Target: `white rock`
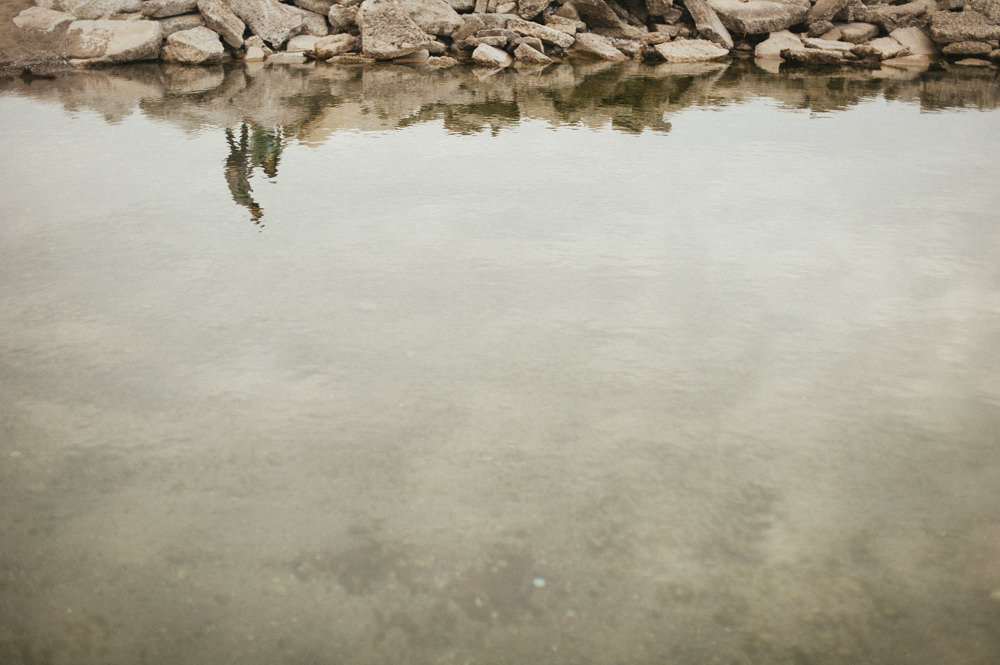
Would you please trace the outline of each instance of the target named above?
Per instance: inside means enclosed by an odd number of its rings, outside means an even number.
[[[938,50],[936,46],[926,33],[918,27],[907,27],[894,30],[888,35],[908,49],[912,55],[936,55]]]
[[[506,21],[505,28],[526,36],[536,37],[546,42],[554,44],[563,48],[569,48],[574,43],[574,37],[569,35],[564,32],[557,30],[529,21],[516,17],[511,17]]]
[[[72,14],[38,7],[31,7],[22,11],[13,19],[13,23],[19,28],[23,30],[41,33],[50,33],[61,27],[69,24],[77,19]]]
[[[60,0],[61,8],[65,11],[72,14],[79,19],[88,20],[95,20],[120,14],[140,12],[141,6],[141,0]]]
[[[290,38],[300,32],[304,23],[303,18],[296,8],[281,3],[276,0],[228,0],[230,8],[250,29],[253,33],[259,36],[273,47],[278,48]]]
[[[164,45],[161,56],[164,61],[190,65],[211,64],[221,61],[225,51],[218,34],[207,27],[198,27],[177,32],[168,36]]]
[[[515,48],[514,55],[517,61],[524,64],[535,65],[539,65],[548,64],[552,62],[551,58],[535,48],[525,43],[521,43]]]
[[[513,58],[507,52],[492,46],[485,44],[480,44],[473,52],[471,57],[474,62],[479,65],[494,68],[504,68],[510,66],[513,62]]]
[[[683,40],[670,42],[657,45],[654,48],[667,63],[683,63],[713,60],[729,56],[729,51],[707,40]]]
[[[224,0],[198,0],[198,9],[205,20],[206,26],[217,32],[231,47],[238,48],[243,45],[243,35],[246,27],[244,23],[232,10]]]
[[[306,62],[306,55],[302,52],[277,52],[269,56],[266,61],[266,64],[270,65],[275,64],[301,64]]]
[[[594,33],[578,33],[572,47],[571,52],[574,55],[616,62],[627,60],[626,56],[613,45],[610,39]]]
[[[756,46],[755,53],[755,58],[766,59],[780,59],[780,54],[783,49],[790,49],[801,48],[803,45],[799,37],[787,30],[772,32],[768,38]]]
[[[894,39],[890,37],[881,37],[883,38],[874,39],[869,42],[869,46],[879,51],[882,55],[882,59],[890,59],[902,55],[908,55],[907,49]]]
[[[445,0],[396,0],[401,11],[413,21],[421,30],[430,35],[445,36],[449,37],[459,28],[463,25],[463,19]]]
[[[193,12],[197,10],[197,0],[143,0],[141,4],[141,13],[145,16],[152,18],[164,18],[186,14]]]
[[[361,31],[363,55],[379,60],[394,59],[418,50],[430,39],[400,8],[395,0],[365,0],[362,4],[357,18]]]
[[[320,37],[312,35],[298,35],[290,39],[286,45],[285,50],[289,52],[303,52],[313,54],[315,53],[315,46]]]
[[[339,34],[323,37],[317,40],[314,45],[314,50],[318,58],[325,59],[353,51],[357,49],[357,38],[349,34]]]
[[[158,22],[142,20],[128,21],[106,20],[83,20],[71,23],[67,31],[66,52],[69,58],[82,61],[76,64],[111,64],[158,59],[163,39],[162,30]]]

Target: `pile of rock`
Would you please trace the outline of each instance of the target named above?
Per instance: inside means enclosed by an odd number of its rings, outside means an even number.
[[[991,66],[1000,59],[1000,0],[914,0],[900,4],[882,4],[882,0],[605,0],[291,0],[292,4],[275,0],[37,0],[38,6],[24,11],[14,20],[20,29],[52,35],[53,49],[74,64],[84,65],[156,59],[185,64],[212,64],[226,57],[274,63],[320,59],[337,62],[425,62],[443,67],[465,60],[490,68],[545,65],[554,59],[580,58],[616,61],[631,59],[678,62],[720,59],[735,53],[805,64],[925,67],[931,57],[944,56],[963,64]]]

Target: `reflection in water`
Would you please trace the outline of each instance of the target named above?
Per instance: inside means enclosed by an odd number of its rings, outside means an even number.
[[[462,73],[397,67],[127,68],[0,85],[0,122],[4,122],[0,236],[0,665],[445,665],[996,665],[1000,660],[1000,377],[997,194],[1000,112],[918,113],[953,108],[996,109],[1000,96],[993,73],[880,78],[870,73],[783,76],[738,63],[692,67],[554,67],[539,75]],[[270,233],[246,233],[246,211],[261,221],[263,200]]]
[[[250,178],[254,168],[260,167],[266,176],[273,179],[277,177],[277,169],[282,149],[282,129],[266,130],[258,126],[254,125],[251,133],[247,123],[242,123],[240,129],[240,138],[238,144],[231,128],[225,128],[225,135],[230,151],[225,164],[225,178],[234,201],[247,208],[250,212],[255,224],[261,224],[263,211],[258,203],[253,199]]]

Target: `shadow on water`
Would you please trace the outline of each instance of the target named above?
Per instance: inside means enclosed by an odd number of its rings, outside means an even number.
[[[535,73],[502,72],[485,75],[474,70],[447,70],[398,66],[334,67],[326,65],[246,68],[241,65],[193,68],[164,65],[142,65],[81,72],[29,83],[15,78],[0,82],[0,92],[58,100],[69,110],[92,109],[114,124],[136,111],[196,132],[207,126],[225,128],[229,154],[225,162],[225,179],[235,202],[248,209],[255,224],[260,224],[264,212],[253,196],[250,181],[253,168],[260,167],[269,178],[275,179],[282,146],[290,138],[307,145],[321,145],[338,131],[387,131],[438,121],[447,132],[458,134],[498,133],[525,120],[540,120],[555,126],[607,128],[625,133],[670,132],[671,116],[690,107],[717,107],[768,98],[788,110],[808,110],[817,114],[841,111],[877,98],[916,104],[924,112],[964,108],[988,110],[1000,106],[1000,89],[995,71],[964,70],[924,72],[854,71],[813,73],[794,70],[771,71],[748,62],[672,65],[557,65]]]

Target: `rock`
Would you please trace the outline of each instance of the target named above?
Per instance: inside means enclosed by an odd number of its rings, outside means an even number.
[[[563,48],[568,48],[573,45],[575,38],[563,32],[535,23],[518,18],[510,18],[506,23],[506,28],[522,35],[536,37],[545,42],[554,44]]]
[[[514,51],[514,56],[519,63],[531,65],[545,65],[553,62],[550,58],[540,51],[525,43],[517,45]]]
[[[304,20],[295,8],[283,4],[275,0],[228,0],[230,8],[250,29],[254,33],[275,48],[279,48],[291,37],[299,33],[303,29]]]
[[[161,58],[166,62],[171,62],[192,65],[213,64],[222,60],[225,51],[218,34],[209,28],[201,26],[173,33],[167,38],[162,50]]]
[[[319,38],[314,45],[314,51],[317,58],[324,59],[357,50],[358,46],[358,40],[355,36],[347,34],[338,34]]]
[[[142,15],[152,18],[164,18],[186,14],[193,12],[197,10],[197,0],[143,0],[141,3],[141,11]]]
[[[95,20],[122,14],[139,12],[141,8],[141,0],[61,0],[60,5],[63,10],[82,20]]]
[[[729,56],[729,51],[707,40],[696,40],[675,41],[661,44],[652,47],[666,63],[686,63],[713,60]]]
[[[964,41],[950,43],[942,47],[941,51],[946,55],[987,55],[992,51],[992,47],[988,42]]]
[[[322,37],[329,34],[328,22],[324,16],[311,11],[296,7],[288,7],[292,10],[298,12],[303,21],[302,28],[299,35]]]
[[[518,37],[510,43],[515,47],[521,44],[526,44],[532,48],[544,54],[545,51],[543,42],[539,39],[535,37],[523,36],[525,37]]]
[[[647,12],[650,16],[663,17],[672,10],[673,0],[645,0],[645,5]]]
[[[572,2],[565,2],[555,11],[553,15],[579,21],[581,17],[575,6]]]
[[[600,27],[617,28],[625,24],[622,20],[604,0],[573,0],[572,5],[578,14],[579,19],[583,20],[590,28]]]
[[[915,27],[897,28],[888,35],[894,39],[909,50],[911,54],[918,55],[922,54],[927,55],[933,55],[937,53],[937,48],[927,35],[921,28]]]
[[[1000,24],[1000,0],[968,0],[971,8],[984,15],[992,22],[996,24]]]
[[[990,52],[989,56],[990,60],[996,62],[1000,62],[1000,49],[995,49]]]
[[[882,66],[900,69],[926,70],[930,64],[930,59],[928,55],[924,54],[911,55],[888,59],[882,61]]]
[[[358,7],[353,7],[333,5],[326,16],[333,31],[346,31],[359,27],[357,22],[359,11]]]
[[[890,59],[899,56],[909,55],[907,49],[894,39],[890,37],[882,37],[870,41],[868,45],[878,51],[881,55],[881,59]]]
[[[39,33],[50,33],[75,21],[76,17],[68,13],[37,7],[31,7],[21,11],[12,21],[19,29]]]
[[[509,1],[501,4],[497,4],[496,9],[496,13],[501,14],[514,14],[517,10],[517,3],[513,1]]]
[[[364,65],[371,64],[376,62],[376,59],[359,54],[349,53],[332,57],[326,61],[332,64],[349,65]]]
[[[564,18],[556,15],[553,15],[546,18],[545,23],[546,26],[565,33],[572,36],[576,34],[578,31],[586,29],[586,24],[582,22]]]
[[[238,17],[224,0],[197,0],[198,8],[205,21],[206,26],[218,33],[226,43],[235,48],[239,48],[243,43],[243,35],[246,27],[242,20]]]
[[[938,12],[931,17],[930,30],[930,38],[937,43],[947,43],[967,41],[986,41],[1000,38],[1000,25],[992,24],[985,15],[974,10],[959,12]]]
[[[276,52],[266,58],[266,65],[304,64],[307,60],[306,54],[303,52],[291,52],[284,51],[280,52]]]
[[[429,60],[430,54],[427,49],[420,49],[418,50],[407,54],[393,60],[396,63],[407,64],[424,63]]]
[[[781,57],[781,51],[785,49],[794,49],[803,48],[803,44],[799,37],[787,30],[783,30],[771,33],[767,39],[757,45],[754,53],[755,57],[763,59],[777,59]]]
[[[854,17],[861,21],[876,24],[882,27],[888,32],[898,28],[926,24],[930,15],[938,10],[934,0],[915,0],[916,1],[898,5],[880,5],[872,7],[863,6],[854,10]]]
[[[571,55],[593,58],[615,62],[627,60],[626,56],[614,46],[608,38],[592,33],[581,33],[577,35],[570,51]]]
[[[818,37],[824,35],[836,29],[832,22],[823,20],[825,21],[815,21],[808,24],[808,35],[812,37]]]
[[[729,50],[733,49],[734,43],[730,34],[708,2],[708,0],[685,0],[685,5],[690,13],[700,37],[707,39]]]
[[[473,14],[462,17],[463,25],[456,30],[452,35],[452,39],[456,42],[466,39],[474,35],[481,30],[486,29],[485,21],[477,15]]]
[[[396,0],[400,11],[407,16],[426,34],[449,37],[463,25],[463,20],[451,6],[443,0]]]
[[[479,65],[494,68],[504,68],[510,66],[513,62],[513,58],[505,51],[485,44],[481,44],[472,52],[472,60]]]
[[[468,38],[465,42],[466,47],[474,48],[482,44],[484,44],[498,48],[506,49],[509,41],[509,38],[503,35],[485,35],[480,37],[479,35]]]
[[[128,21],[106,20],[80,20],[70,24],[67,32],[66,53],[70,59],[85,61],[79,64],[114,64],[155,59],[159,56],[163,39],[162,30],[158,22],[143,20]]]
[[[851,0],[818,0],[807,13],[807,18],[810,23],[817,22],[826,22],[830,21],[839,13],[849,5]]]
[[[783,49],[780,56],[787,62],[797,64],[814,66],[817,65],[835,65],[844,63],[845,60],[843,51],[837,51],[807,48],[800,49]]]
[[[457,12],[464,13],[472,12],[474,10],[475,2],[474,0],[447,0],[449,5]],[[448,60],[452,60],[450,57]],[[445,66],[451,66],[450,64]]]
[[[243,60],[246,62],[261,62],[265,60],[266,54],[262,47],[258,46],[251,46],[246,49]]]
[[[329,13],[331,7],[335,4],[334,0],[293,0],[293,4],[300,8],[319,14],[324,16]]]
[[[801,43],[808,48],[845,52],[850,52],[855,45],[848,42],[830,40],[815,38],[804,38]]]
[[[810,8],[809,0],[749,0],[745,2],[738,0],[709,0],[709,3],[718,15],[725,27],[732,31],[741,35],[768,33],[788,28],[804,21]]]
[[[285,52],[303,52],[307,54],[315,55],[315,46],[317,42],[321,37],[312,35],[298,35],[289,39],[285,47]]]
[[[523,19],[532,19],[536,17],[550,5],[551,0],[518,0],[517,5],[517,12]]]
[[[420,49],[429,38],[408,16],[401,11],[398,4],[393,0],[364,0],[358,13],[358,21],[361,31],[363,54],[377,60],[384,60],[397,58]]]
[[[171,17],[159,20],[160,25],[164,36],[168,36],[173,33],[205,25],[205,21],[202,15],[198,13],[194,13]]]
[[[879,27],[869,23],[853,22],[845,25],[839,26],[841,33],[841,38],[845,41],[856,44],[865,43],[879,34]]]
[[[993,67],[989,60],[987,60],[976,58],[967,58],[962,60],[958,60],[952,64],[965,67]]]

